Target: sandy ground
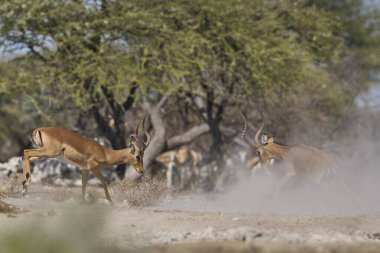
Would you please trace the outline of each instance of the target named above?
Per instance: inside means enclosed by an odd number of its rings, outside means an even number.
[[[21,212],[5,213],[0,213],[0,236],[4,240],[7,236],[30,231],[32,238],[40,238],[35,233],[61,239],[65,242],[75,242],[88,250],[91,246],[96,244],[99,249],[111,249],[116,252],[122,251],[155,252],[380,252],[380,215],[375,213],[343,215],[316,215],[276,213],[214,211],[203,211],[198,205],[198,211],[187,211],[192,210],[191,206],[173,204],[182,203],[185,198],[188,204],[192,203],[189,196],[169,196],[152,206],[142,207],[132,207],[124,202],[116,202],[112,207],[101,201],[85,205],[79,203],[80,188],[74,188],[69,191],[74,197],[64,199],[57,198],[63,189],[56,190],[40,186],[34,186],[26,197],[7,197],[2,199],[3,203],[13,204]],[[91,189],[101,195],[101,188]],[[2,247],[0,241],[0,252],[6,252]],[[206,201],[210,203],[214,200],[210,197]]]

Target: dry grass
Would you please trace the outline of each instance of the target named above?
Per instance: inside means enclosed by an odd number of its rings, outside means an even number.
[[[168,190],[164,181],[159,181],[150,179],[143,177],[142,179],[136,182],[118,181],[114,182],[110,185],[111,195],[114,200],[121,202],[126,202],[132,206],[149,206],[154,204],[168,193]]]
[[[0,199],[10,197],[20,197],[21,195],[21,188],[22,188],[21,184],[18,179],[18,177],[11,177],[13,178],[6,179],[0,182]]]

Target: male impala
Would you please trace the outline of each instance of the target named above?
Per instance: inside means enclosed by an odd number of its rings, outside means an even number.
[[[30,161],[45,157],[50,158],[57,158],[76,165],[82,168],[82,201],[85,201],[86,188],[89,171],[91,171],[101,182],[105,192],[106,198],[109,202],[113,202],[109,194],[106,182],[100,171],[102,168],[125,163],[133,165],[136,171],[142,174],[144,171],[143,160],[144,152],[150,142],[151,137],[145,129],[145,116],[142,126],[146,139],[144,142],[138,135],[139,123],[136,128],[135,134],[131,135],[128,148],[121,150],[114,150],[103,147],[95,141],[87,138],[65,129],[52,127],[43,127],[34,129],[31,134],[31,140],[36,149],[28,149],[24,150],[23,163],[23,194],[25,194],[31,181]]]
[[[272,159],[282,161],[287,169],[284,176],[277,185],[274,191],[274,196],[276,196],[281,189],[292,179],[302,180],[302,182],[311,183],[315,185],[320,185],[328,182],[325,181],[331,179],[331,176],[337,172],[337,165],[333,157],[327,153],[316,148],[300,144],[292,145],[282,145],[275,143],[273,137],[269,137],[265,134],[261,135],[264,125],[264,120],[256,134],[253,143],[250,143],[256,151],[260,163],[262,167],[267,168]],[[244,122],[244,128],[241,136],[244,138],[247,130],[247,120],[241,112]]]

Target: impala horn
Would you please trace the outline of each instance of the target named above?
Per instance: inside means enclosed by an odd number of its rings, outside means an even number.
[[[138,134],[140,122],[139,121],[135,130],[135,133],[130,136],[134,138],[137,140],[137,141],[143,144],[144,144],[144,141],[140,138]]]
[[[242,131],[241,136],[245,141],[246,139],[247,125],[247,121],[243,113],[241,111],[240,113],[244,121],[244,127]]]
[[[262,146],[261,142],[259,141],[259,137],[263,129],[264,125],[264,120],[263,120],[261,125],[255,136],[254,142],[255,140],[255,146],[258,147]]]
[[[145,148],[144,149],[149,145],[151,140],[151,137],[149,133],[145,128],[145,125],[146,113],[143,120],[142,128],[144,132],[146,138],[146,142],[144,142],[144,144]]]

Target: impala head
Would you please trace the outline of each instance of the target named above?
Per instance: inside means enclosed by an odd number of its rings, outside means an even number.
[[[130,149],[130,153],[132,154],[133,158],[130,162],[135,169],[138,173],[142,174],[144,171],[143,161],[144,153],[150,142],[151,138],[150,134],[146,131],[145,126],[145,119],[146,117],[144,116],[142,127],[145,137],[146,140],[141,139],[138,134],[140,122],[138,124],[136,128],[135,133],[130,136],[130,140],[128,145]]]
[[[249,144],[255,149],[256,153],[259,158],[260,164],[265,167],[269,165],[270,161],[274,158],[268,147],[273,143],[274,143],[274,138],[272,137],[267,137],[269,136],[265,134],[261,134],[264,127],[264,119],[260,127],[256,133],[253,141],[248,141]],[[241,115],[244,121],[244,126],[241,136],[246,140],[247,125],[247,121],[243,113],[241,113]]]

